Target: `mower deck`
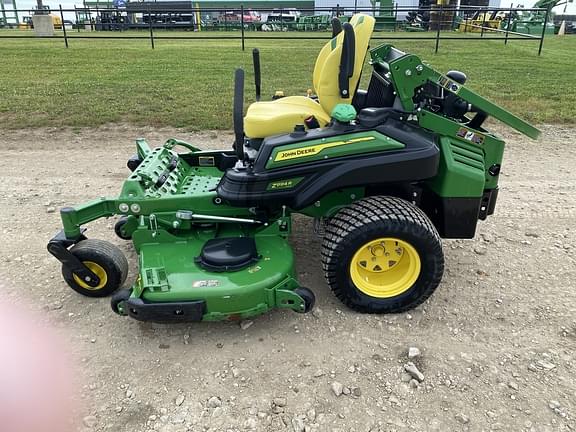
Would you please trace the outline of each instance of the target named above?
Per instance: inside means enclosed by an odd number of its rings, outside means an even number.
[[[198,231],[195,236],[177,240],[165,232],[160,232],[156,238],[152,238],[145,234],[135,233],[134,240],[140,243],[139,253],[140,277],[133,288],[130,300],[122,312],[137,319],[148,320],[176,320],[189,321],[202,320],[206,321],[244,319],[263,313],[275,307],[287,307],[302,312],[304,308],[302,300],[291,291],[298,285],[292,277],[293,255],[287,240],[277,235],[264,235],[255,237],[256,246],[258,257],[255,261],[236,271],[207,271],[198,261],[204,244],[210,239],[214,238],[213,230]],[[236,238],[230,229],[222,238]],[[201,314],[197,311],[201,301]],[[190,311],[185,310],[187,305],[191,307]],[[159,309],[158,304],[164,305]]]

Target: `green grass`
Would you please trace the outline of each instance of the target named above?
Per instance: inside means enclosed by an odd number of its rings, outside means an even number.
[[[113,122],[126,122],[138,125],[173,126],[194,129],[231,129],[231,112],[234,68],[241,66],[247,70],[246,97],[247,103],[253,100],[251,65],[251,48],[260,47],[263,79],[263,95],[268,96],[280,88],[287,94],[304,94],[310,86],[315,58],[324,40],[249,40],[245,52],[240,51],[240,40],[156,40],[156,50],[151,50],[148,40],[70,40],[70,49],[65,49],[63,40],[0,39],[0,127],[11,128],[46,126],[93,126]],[[532,122],[574,123],[576,110],[575,36],[546,38],[542,57],[537,57],[537,41],[512,41],[506,46],[500,41],[441,41],[440,52],[434,55],[434,41],[410,41],[399,38],[392,42],[402,50],[415,53],[441,71],[460,69],[468,74],[471,88]],[[159,36],[193,35],[191,33],[159,33]],[[103,38],[118,33],[97,33]],[[240,33],[221,33],[217,35],[236,36]],[[146,32],[122,34],[146,36]],[[384,41],[372,41],[373,46]],[[364,84],[369,76],[364,73]],[[398,33],[386,36],[403,36]],[[216,35],[206,32],[201,35]]]

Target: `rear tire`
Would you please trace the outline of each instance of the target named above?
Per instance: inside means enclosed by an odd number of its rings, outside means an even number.
[[[356,202],[338,212],[327,226],[322,247],[323,265],[326,279],[334,294],[348,307],[363,313],[398,313],[412,309],[424,302],[438,286],[443,275],[444,259],[440,238],[435,228],[424,212],[407,201],[394,197],[374,196]]]
[[[62,266],[62,274],[64,279],[73,290],[85,296],[92,297],[102,297],[107,296],[123,285],[126,279],[128,272],[128,263],[126,258],[120,249],[112,244],[105,241],[94,239],[87,239],[79,242],[69,250],[75,256],[95,273],[100,277],[100,283],[97,287],[92,287],[87,284],[77,276],[66,266]]]

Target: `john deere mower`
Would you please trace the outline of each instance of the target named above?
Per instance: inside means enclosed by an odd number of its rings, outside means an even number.
[[[442,75],[420,60],[387,44],[369,50],[372,74],[366,90],[357,88],[375,21],[373,17],[357,14],[347,23],[333,22],[333,37],[320,51],[313,74],[314,95],[283,97],[260,102],[260,57],[254,50],[254,71],[257,101],[243,111],[244,71],[236,70],[233,109],[235,139],[231,150],[201,150],[188,143],[171,138],[160,147],[152,148],[141,138],[136,141],[137,153],[127,161],[130,172],[117,198],[101,198],[82,205],[60,209],[63,228],[48,244],[48,251],[62,263],[62,275],[72,289],[91,298],[112,295],[112,310],[139,320],[165,321],[236,320],[252,317],[275,308],[286,308],[303,313],[313,309],[315,295],[298,281],[289,239],[294,212],[314,218],[317,233],[323,237],[321,249],[322,268],[331,291],[348,307],[363,313],[394,313],[412,309],[427,299],[441,282],[444,265],[441,238],[473,238],[478,221],[494,213],[504,146],[503,140],[482,126],[489,115],[534,139],[540,131],[465,87],[466,74],[454,70]],[[139,274],[131,287],[121,289],[128,274],[128,262],[120,250],[108,242],[87,238],[84,225],[98,218],[120,216],[114,228],[120,239],[131,240],[138,255]]]

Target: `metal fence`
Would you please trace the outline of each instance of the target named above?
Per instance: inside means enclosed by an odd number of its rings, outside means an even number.
[[[65,9],[61,6],[50,14],[59,18],[59,24],[55,22],[57,32],[49,36],[38,36],[31,32],[0,32],[0,39],[23,39],[27,38],[62,39],[67,49],[73,39],[136,39],[149,40],[150,47],[154,50],[157,40],[238,40],[241,50],[245,49],[246,41],[261,39],[298,40],[330,39],[330,21],[333,16],[345,20],[355,13],[365,13],[375,16],[377,23],[372,40],[426,40],[435,42],[435,53],[439,51],[441,41],[458,41],[474,42],[492,40],[501,40],[505,46],[511,40],[533,41],[538,43],[538,56],[542,52],[545,35],[549,32],[550,10],[541,8],[500,8],[465,6],[458,7],[437,5],[417,8],[409,7],[378,8],[342,7],[338,5],[328,8],[298,9],[298,17],[292,9],[230,8],[191,8],[167,9],[163,7],[136,6],[128,10],[115,8],[81,8]],[[515,21],[529,16],[533,28],[530,33],[511,30]],[[435,17],[437,21],[430,20],[427,28],[401,19],[410,15]],[[31,30],[32,22],[19,24],[19,30]],[[192,35],[180,34],[176,35],[168,30],[183,30],[195,33]],[[22,9],[14,12],[33,15],[35,10]],[[268,16],[266,22],[258,21],[251,17]],[[65,19],[65,14],[76,17],[75,23]],[[453,30],[466,26],[464,34]],[[272,31],[273,35],[262,35],[262,31]],[[94,32],[106,32],[105,36],[95,34]],[[400,38],[396,32],[405,32]],[[6,22],[5,27],[15,27]],[[414,31],[419,31],[418,35],[412,36]],[[125,33],[128,29],[137,31]],[[219,34],[223,29],[227,34]]]

